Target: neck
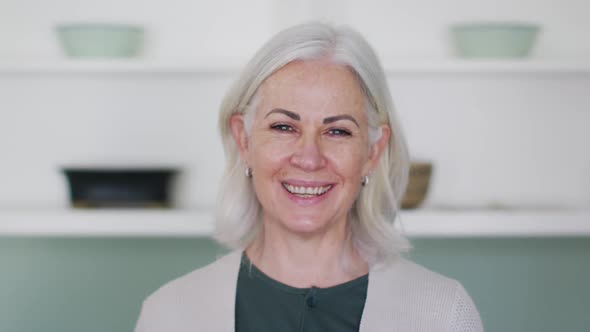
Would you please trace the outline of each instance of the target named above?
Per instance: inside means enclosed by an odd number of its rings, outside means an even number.
[[[357,278],[368,273],[368,266],[355,250],[347,238],[346,222],[342,222],[336,227],[320,234],[306,235],[294,234],[272,223],[265,223],[261,234],[246,251],[249,258],[258,268],[273,279],[294,287],[305,288],[313,286],[320,287],[331,287]]]

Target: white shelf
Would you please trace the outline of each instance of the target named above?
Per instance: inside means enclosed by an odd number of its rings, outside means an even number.
[[[190,210],[106,210],[94,210],[0,211],[0,236],[97,237],[202,237],[211,236],[213,229],[213,216],[209,213]],[[590,210],[554,210],[524,211],[480,210],[415,210],[402,212],[400,225],[409,237],[441,238],[448,237],[590,237]]]
[[[45,236],[122,237],[202,237],[211,235],[213,230],[213,218],[211,214],[193,211],[171,210],[106,209],[88,210],[70,209],[72,210],[22,211],[10,211],[0,212],[0,235],[7,236]]]
[[[185,74],[194,75],[204,75],[233,74],[238,72],[242,65],[234,60],[226,60],[220,59],[196,62],[192,61],[173,61],[130,59],[62,59],[50,61],[45,60],[33,61],[4,61],[0,60],[0,75],[8,75],[49,74],[53,75],[72,74],[164,74],[181,75]]]
[[[165,74],[182,75],[233,74],[238,73],[245,63],[234,59],[218,59],[203,61],[128,59],[100,59],[96,60],[80,59],[59,59],[55,60],[38,60],[16,61],[0,60],[0,75],[49,74],[59,75],[64,74]],[[554,74],[590,74],[590,59],[562,60],[555,60],[528,59],[516,60],[510,59],[502,60],[456,59],[413,60],[384,60],[384,66],[387,74],[417,74],[440,73],[455,74],[504,73],[541,74],[545,73]]]
[[[578,237],[590,237],[590,210],[416,210],[414,211],[404,211],[401,216],[400,223],[408,236],[415,237]]]
[[[389,74],[430,74],[434,73],[445,74],[488,74],[492,73],[501,74],[590,74],[590,59],[580,60],[567,60],[513,59],[497,59],[492,60],[482,59],[444,59],[440,60],[422,60],[400,61],[384,61],[385,71]]]

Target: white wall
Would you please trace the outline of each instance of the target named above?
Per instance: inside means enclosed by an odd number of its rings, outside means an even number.
[[[222,95],[233,75],[99,74],[40,75],[0,75],[2,106],[0,126],[2,160],[0,176],[0,203],[5,206],[63,206],[67,203],[65,181],[58,171],[60,166],[76,164],[152,164],[179,165],[185,170],[177,201],[182,206],[211,207],[223,165],[223,155],[217,132],[217,108]],[[590,206],[590,157],[586,146],[590,139],[590,96],[587,92],[590,76],[554,77],[550,75],[510,74],[432,74],[390,75],[391,88],[414,158],[434,160],[436,170],[429,201],[431,205],[480,207],[494,205],[513,207]]]
[[[590,75],[520,74],[471,74],[394,75],[390,80],[393,95],[405,128],[412,154],[417,159],[432,159],[435,164],[435,175],[428,202],[432,205],[467,207],[544,208],[574,206],[590,206],[590,154],[587,146],[590,141]]]
[[[50,75],[0,76],[0,89],[3,93],[0,127],[0,149],[2,153],[0,201],[2,205],[19,206],[66,206],[66,189],[64,180],[58,169],[65,165],[91,165],[95,163],[113,165],[143,164],[180,166],[185,170],[178,193],[180,206],[211,204],[223,157],[222,149],[216,130],[217,108],[223,92],[227,87],[228,77],[207,76],[201,77],[155,75],[103,75],[75,75]]]

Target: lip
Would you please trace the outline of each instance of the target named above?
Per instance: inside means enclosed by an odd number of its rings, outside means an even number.
[[[310,181],[294,179],[286,179],[281,181],[281,183],[286,183],[294,186],[313,187],[318,187],[331,185],[334,186],[335,184],[334,182],[320,181]]]
[[[321,203],[323,201],[328,198],[335,187],[336,183],[331,182],[319,181],[311,181],[290,179],[288,180],[281,181],[281,187],[284,192],[290,200],[297,204],[301,206],[309,206]],[[289,192],[283,185],[283,183],[295,186],[314,187],[326,186],[331,185],[331,187],[328,191],[323,194],[318,196],[314,196],[306,198],[298,196]]]

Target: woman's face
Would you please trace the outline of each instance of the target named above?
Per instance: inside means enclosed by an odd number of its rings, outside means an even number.
[[[382,136],[377,144],[369,146],[368,124],[366,110],[366,99],[355,76],[347,67],[321,60],[292,62],[269,77],[260,87],[258,103],[250,133],[245,133],[242,115],[232,117],[232,130],[240,148],[241,155],[253,172],[253,186],[263,209],[263,221],[299,234],[321,233],[345,225],[347,215],[361,188],[362,177],[369,174],[376,165],[378,159],[389,138],[389,127],[382,126]]]

